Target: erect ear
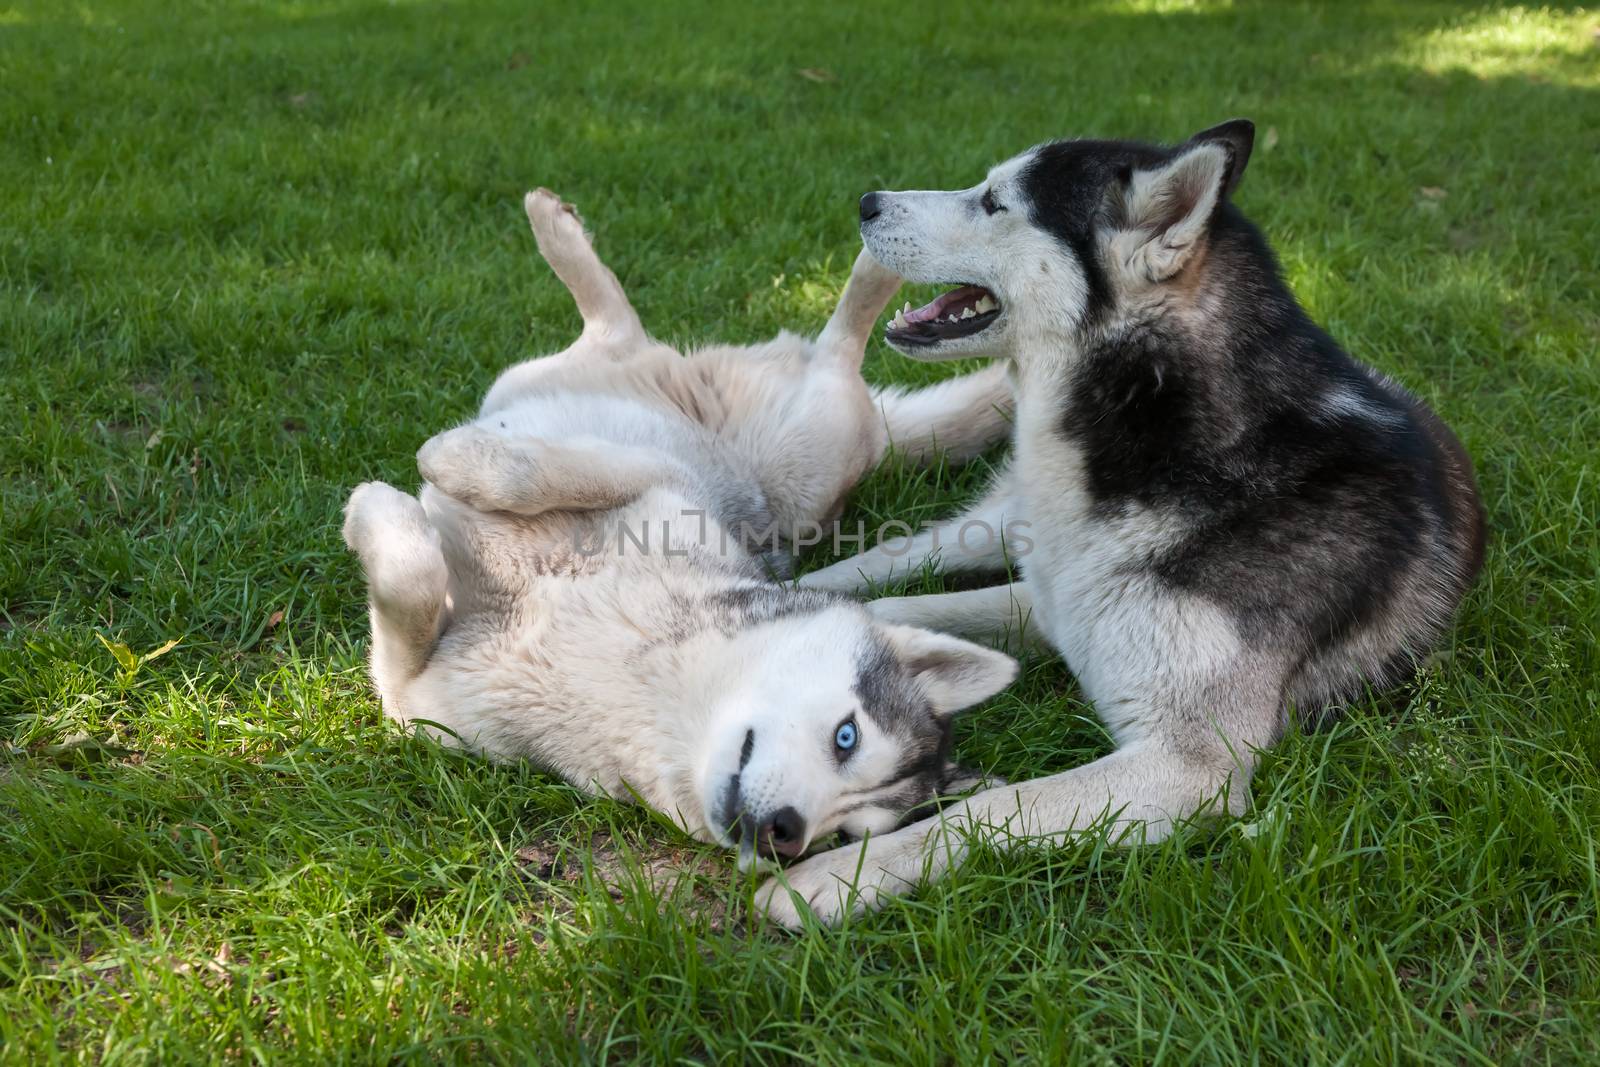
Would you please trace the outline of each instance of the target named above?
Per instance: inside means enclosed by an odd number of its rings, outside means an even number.
[[[1224,146],[1229,154],[1229,165],[1220,196],[1225,199],[1233,193],[1239,183],[1252,152],[1255,129],[1253,122],[1246,119],[1233,119],[1195,134],[1187,143],[1192,146],[1209,143]]]
[[[988,698],[1004,689],[1018,674],[1018,663],[1008,655],[959,638],[909,626],[882,624],[882,631],[900,662],[919,683],[938,716],[945,717]]]
[[[1218,205],[1236,188],[1253,146],[1254,125],[1247,120],[1238,119],[1201,132],[1177,149],[1165,162],[1153,168],[1132,171],[1123,190],[1119,222],[1123,230],[1136,232],[1141,238],[1128,257],[1128,265],[1140,270],[1150,282],[1161,282],[1180,272],[1199,248]]]

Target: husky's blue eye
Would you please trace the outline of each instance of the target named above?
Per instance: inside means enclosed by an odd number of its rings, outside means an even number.
[[[836,748],[842,751],[851,751],[855,746],[858,739],[858,727],[852,718],[840,724],[836,729],[834,740]]]

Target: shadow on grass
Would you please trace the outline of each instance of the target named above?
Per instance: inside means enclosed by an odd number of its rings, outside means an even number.
[[[0,806],[12,825],[1,846],[0,913],[55,942],[112,922],[138,936],[154,923],[211,921],[263,907],[274,913],[317,915],[333,899],[354,927],[378,934],[419,920],[445,898],[478,897],[507,917],[543,929],[556,922],[571,924],[587,899],[658,901],[720,929],[728,915],[730,887],[739,882],[730,857],[688,839],[661,817],[637,808],[591,797],[527,766],[500,766],[385,729],[360,731],[341,744],[305,744],[246,757],[183,748],[138,752],[85,740],[51,746],[0,762]]]

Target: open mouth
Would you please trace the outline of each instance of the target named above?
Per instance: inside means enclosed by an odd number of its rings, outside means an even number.
[[[887,326],[885,336],[890,342],[908,345],[925,345],[978,333],[993,323],[1001,314],[1001,304],[990,291],[978,285],[963,285],[941,295],[927,305],[913,309],[908,302]]]

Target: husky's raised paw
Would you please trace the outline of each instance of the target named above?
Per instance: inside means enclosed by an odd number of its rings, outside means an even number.
[[[496,510],[502,506],[497,493],[499,476],[508,464],[505,454],[508,450],[504,439],[475,425],[466,425],[435,435],[420,448],[417,457],[419,472],[423,478],[447,494],[482,510]]]
[[[343,535],[347,545],[356,553],[363,564],[372,598],[388,605],[407,604],[436,586],[442,588],[447,579],[439,546],[440,538],[416,499],[382,482],[366,482],[353,489],[345,510]]]
[[[537,235],[542,240],[577,240],[586,245],[592,244],[577,208],[547,188],[541,187],[526,194],[524,201],[525,211]]]

